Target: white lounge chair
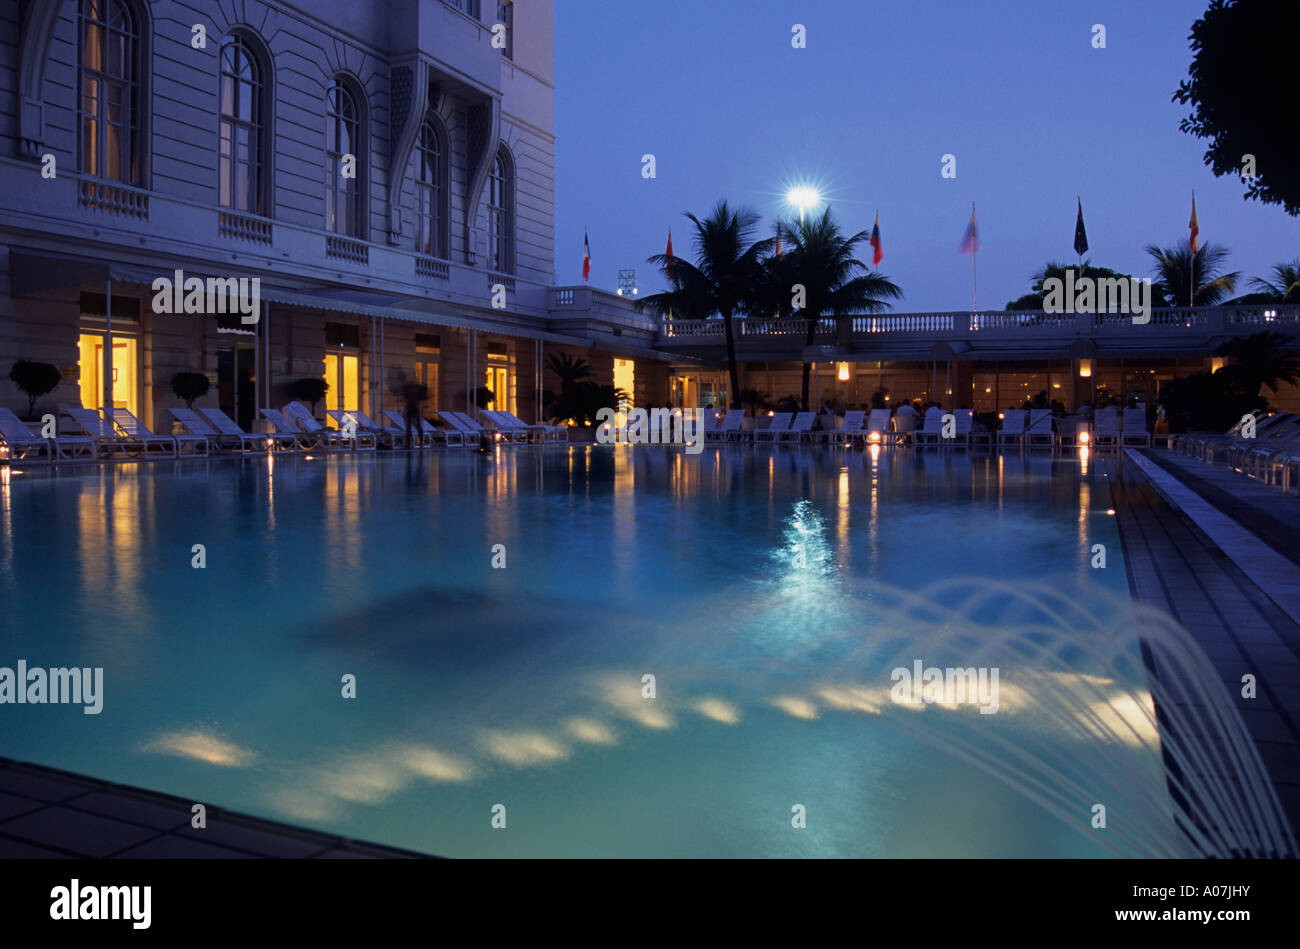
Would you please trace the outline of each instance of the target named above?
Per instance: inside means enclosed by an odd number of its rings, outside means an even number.
[[[183,455],[204,456],[208,454],[208,439],[204,436],[190,434],[174,435],[156,435],[127,409],[114,407],[109,413],[119,429],[129,436],[139,438],[148,445],[158,442],[170,442],[172,458]]]
[[[1120,448],[1120,426],[1119,411],[1116,406],[1097,409],[1094,416],[1093,445],[1096,449],[1113,448]]]
[[[1147,414],[1145,408],[1139,406],[1125,409],[1123,415],[1123,430],[1121,434],[1121,446],[1126,447],[1151,447],[1151,435],[1147,426]]]
[[[437,440],[441,440],[450,447],[469,447],[464,433],[456,429],[435,427],[428,419],[421,416],[421,427],[425,434],[430,436]]]
[[[866,410],[847,410],[838,428],[827,430],[822,433],[832,444],[850,446],[854,440],[864,436],[863,427],[867,414]]]
[[[38,436],[8,408],[0,406],[0,447],[5,448],[4,459],[11,463],[43,461],[50,464],[54,461],[55,449],[50,440]],[[84,460],[94,460],[94,442],[88,439],[76,439],[81,443],[80,447],[83,453],[88,450],[89,457]]]
[[[873,409],[868,417],[863,435],[868,444],[875,444],[888,445],[897,441],[897,434],[893,431],[890,410],[886,408]]]
[[[917,417],[914,411],[904,412],[895,412],[892,418],[892,423],[895,443],[900,445],[908,443],[915,437]]]
[[[942,431],[944,411],[936,406],[931,406],[926,412],[923,421],[923,427],[914,433],[913,443],[920,447],[939,446],[942,441]]]
[[[1050,409],[1033,409],[1030,413],[1028,424],[1025,431],[1025,443],[1028,448],[1046,448],[1050,450],[1055,450],[1057,442],[1053,427],[1052,415]]]
[[[544,441],[569,441],[569,431],[567,426],[538,423],[534,426],[525,422],[513,413],[505,410],[496,410],[497,414],[527,428],[538,428],[543,429]]]
[[[756,442],[764,441],[775,442],[780,433],[789,429],[794,413],[773,413],[769,418],[769,424],[766,428],[754,430],[753,439]]]
[[[997,434],[997,446],[1002,447],[1009,445],[1022,446],[1025,432],[1026,414],[1024,410],[1018,409],[1007,409],[1003,414],[1002,425]]]
[[[247,433],[219,408],[203,408],[196,411],[217,431],[220,441],[221,447],[245,453],[265,453],[270,450],[279,451],[293,451],[298,447],[296,435],[275,433],[269,434]]]
[[[973,417],[974,413],[972,409],[960,409],[953,412],[954,420],[954,432],[952,438],[941,438],[941,443],[946,447],[960,447],[969,448],[972,442]]]
[[[415,427],[415,441],[417,446],[423,448],[433,448],[440,440],[435,436],[436,429],[425,430],[424,426],[418,423],[424,422],[422,418],[417,417],[417,423]],[[406,420],[402,413],[393,410],[384,410],[382,414],[388,423],[388,427],[400,430],[405,438],[407,434]],[[441,443],[445,446],[446,440],[441,438]]]
[[[813,425],[817,417],[815,412],[800,412],[795,417],[790,427],[777,433],[777,441],[782,442],[790,441],[799,442],[813,439]]]
[[[463,434],[467,442],[477,445],[484,435],[497,436],[495,440],[499,440],[500,433],[485,428],[465,413],[449,410],[441,410],[438,416]]]
[[[279,410],[263,407],[259,412],[275,427],[277,436],[289,436],[293,438],[294,449],[301,451],[327,451],[333,449],[346,450],[346,446],[340,444],[336,433],[322,431],[314,432],[307,432],[287,417]]]
[[[343,437],[352,441],[354,450],[370,451],[372,446],[368,442],[373,441],[374,448],[382,445],[390,449],[400,448],[405,445],[405,432],[393,432],[386,426],[380,426],[359,410],[327,410],[327,416],[334,421]],[[302,419],[296,419],[301,424]]]
[[[498,430],[508,433],[513,441],[522,441],[534,443],[543,443],[547,436],[546,426],[536,425],[530,425],[501,410],[481,410],[480,415],[487,418]]]
[[[717,432],[722,439],[728,441],[739,441],[743,436],[743,426],[745,414],[743,409],[733,409],[727,411],[718,428]]]
[[[124,437],[110,421],[102,416],[98,412],[67,403],[59,403],[59,412],[69,418],[82,429],[85,435],[92,439],[99,457],[106,458],[121,457],[135,459],[144,454],[145,446],[136,439]]]
[[[354,432],[350,426],[351,438],[342,431],[331,431],[321,424],[301,402],[294,401],[287,404],[281,410],[283,417],[303,432],[318,436],[323,439],[326,447],[333,450],[372,451],[377,448],[377,440],[372,432],[364,430],[359,422]]]

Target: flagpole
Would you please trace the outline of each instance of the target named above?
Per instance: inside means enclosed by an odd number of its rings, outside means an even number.
[[[975,203],[972,201],[972,240],[971,244],[972,252],[973,307],[973,316],[977,316],[978,311],[977,300],[977,281],[976,262],[978,246],[978,236],[975,225]]]
[[[1189,308],[1194,309],[1195,283],[1195,270],[1196,234],[1192,234],[1189,242],[1191,246],[1190,271],[1189,304]],[[1195,219],[1195,197],[1193,188],[1192,193],[1193,219]],[[1199,232],[1199,226],[1197,221],[1197,235]]]

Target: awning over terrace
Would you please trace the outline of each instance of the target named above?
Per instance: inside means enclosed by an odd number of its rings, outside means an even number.
[[[293,287],[261,279],[260,294],[262,300],[287,306],[436,325],[587,348],[593,347],[591,341],[575,336],[553,333],[539,327],[487,316],[452,315],[446,312],[449,303],[420,297],[347,288]],[[107,280],[148,288],[158,276],[171,276],[170,270],[133,264],[27,251],[10,251],[11,294],[16,297],[29,297],[53,290],[71,287],[102,284]],[[205,279],[216,274],[184,267],[184,274]]]

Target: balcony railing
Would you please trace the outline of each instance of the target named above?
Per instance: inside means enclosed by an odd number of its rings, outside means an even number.
[[[78,193],[78,201],[81,207],[110,213],[147,221],[149,217],[149,193],[110,182],[84,179],[79,182]]]
[[[268,220],[228,211],[221,211],[219,215],[218,231],[222,237],[248,241],[268,245],[272,244],[272,223]]]
[[[487,275],[487,283],[490,291],[497,284],[504,285],[508,291],[514,292],[516,288],[516,281],[515,277],[508,275],[489,272]]]
[[[1049,313],[1042,311],[1013,311],[896,313],[818,319],[814,337],[875,338],[886,335],[968,338],[987,334],[1084,337],[1096,335],[1135,335],[1155,332],[1174,336],[1181,331],[1202,334],[1250,332],[1270,328],[1300,333],[1300,304],[1264,304],[1245,307],[1185,308],[1152,308],[1147,323],[1136,323],[1132,314]],[[748,339],[806,337],[809,320],[794,318],[771,319],[749,317],[732,320],[735,337]],[[720,318],[664,320],[661,325],[661,337],[674,340],[722,338],[725,334],[724,323]]]
[[[369,245],[361,241],[336,235],[327,236],[326,248],[327,256],[339,260],[364,265],[369,265]]]
[[[450,279],[450,265],[448,261],[433,258],[418,256],[415,260],[415,271],[417,276],[445,281]]]

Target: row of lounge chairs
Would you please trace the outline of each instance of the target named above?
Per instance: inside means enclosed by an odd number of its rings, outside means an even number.
[[[568,442],[568,430],[565,426],[531,425],[504,411],[482,411],[487,427],[464,413],[442,411],[437,414],[450,428],[438,428],[422,417],[419,430],[408,447],[405,421],[399,413],[385,410],[383,425],[358,410],[329,412],[339,429],[327,429],[298,401],[279,409],[259,410],[276,430],[268,434],[246,432],[218,408],[167,410],[185,431],[178,434],[156,434],[125,408],[112,408],[101,412],[66,403],[59,403],[58,432],[48,439],[34,432],[8,408],[0,408],[0,458],[7,461],[59,463],[201,457],[213,454],[264,454],[269,452],[364,451],[386,448],[478,447],[484,439],[507,444]],[[66,420],[77,430],[68,434]]]
[[[912,444],[921,447],[957,447],[988,446],[1056,449],[1090,445],[1098,449],[1151,446],[1145,408],[1127,408],[1121,418],[1118,408],[1099,409],[1094,420],[1054,418],[1050,410],[1006,410],[1001,428],[995,432],[974,430],[974,410],[964,409],[953,412],[953,427],[946,438],[943,430],[945,411],[931,406],[917,428],[914,415],[891,416],[889,409],[847,411],[838,428],[822,429],[813,428],[817,417],[813,412],[772,413],[767,427],[743,430],[743,410],[729,410],[725,414],[702,408],[704,440],[721,442],[792,443],[823,441],[846,447],[860,441],[885,446]]]
[[[1191,434],[1176,436],[1173,440],[1174,449],[1193,456],[1211,464],[1225,464],[1254,478],[1289,493],[1300,492],[1300,413],[1251,413],[1255,432],[1249,436],[1245,417],[1222,435]]]

